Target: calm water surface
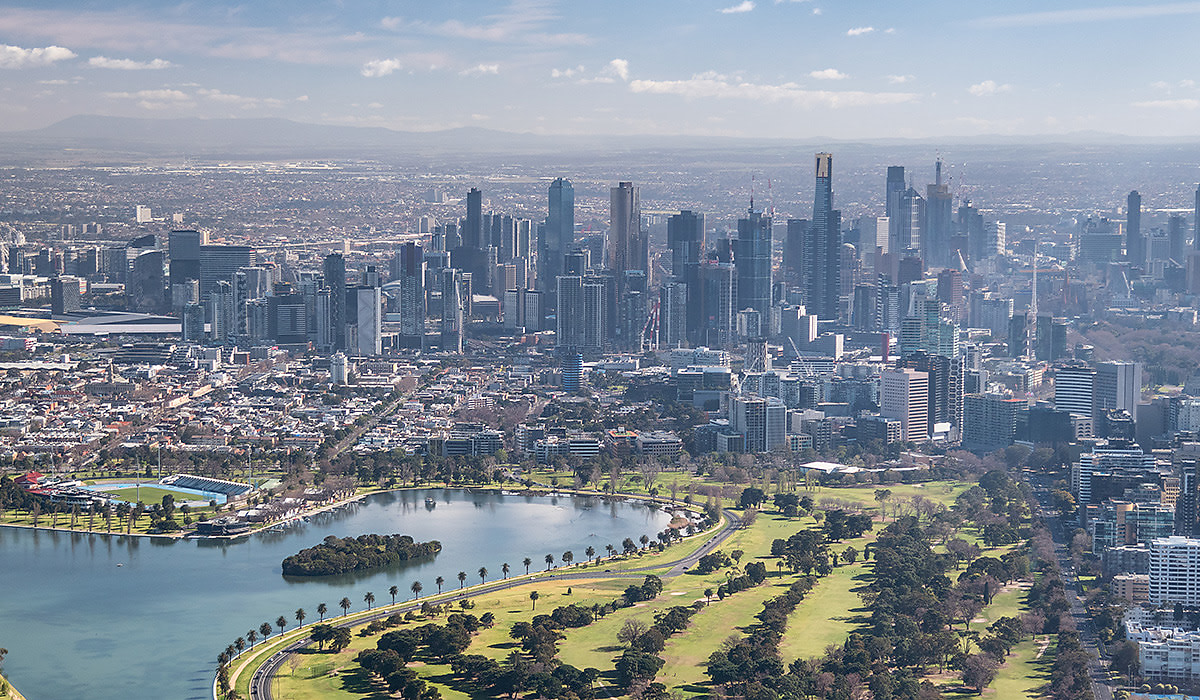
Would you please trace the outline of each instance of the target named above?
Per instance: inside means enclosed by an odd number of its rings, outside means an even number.
[[[210,699],[216,654],[250,629],[284,614],[293,628],[295,609],[303,607],[314,622],[318,603],[325,602],[333,614],[341,614],[337,602],[347,596],[360,611],[366,591],[374,592],[378,604],[390,602],[388,587],[396,584],[405,598],[414,579],[423,582],[423,596],[436,592],[435,577],[445,577],[446,589],[457,587],[457,572],[467,571],[469,583],[479,583],[478,568],[486,565],[490,580],[501,577],[501,565],[508,561],[513,573],[523,572],[522,558],[532,558],[531,570],[545,569],[544,555],[553,554],[557,563],[567,549],[581,562],[589,544],[602,554],[607,543],[619,547],[624,537],[652,536],[667,526],[669,515],[642,504],[607,503],[593,498],[517,496],[440,489],[382,494],[281,533],[264,533],[236,543],[174,541],[0,528],[0,646],[10,649],[4,671],[29,700],[161,698]],[[332,534],[342,537],[368,533],[405,533],[420,541],[439,539],[444,548],[437,558],[372,573],[315,579],[284,579],[280,566],[283,558]],[[425,505],[427,495],[436,499],[437,507]]]

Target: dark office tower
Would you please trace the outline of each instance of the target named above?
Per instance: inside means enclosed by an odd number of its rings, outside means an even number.
[[[235,274],[241,268],[255,266],[255,251],[248,246],[203,245],[200,248],[200,295],[202,300],[212,293],[218,281],[228,281],[232,286]]]
[[[544,289],[553,288],[558,276],[563,274],[563,256],[574,248],[574,192],[572,182],[562,178],[556,178],[549,187],[548,214],[539,244],[539,255],[541,266],[538,276]]]
[[[736,334],[736,326],[737,274],[733,263],[717,262],[707,262],[701,267],[702,281],[702,320],[705,338],[703,344],[713,347],[726,348],[733,344]]]
[[[738,219],[738,239],[734,241],[734,260],[738,278],[737,310],[753,309],[759,312],[761,319],[770,318],[771,296],[771,267],[772,227],[771,218],[751,208],[748,213],[748,218]]]
[[[948,185],[942,182],[942,162],[939,158],[935,166],[935,183],[927,186],[925,202],[925,215],[921,229],[921,252],[927,266],[945,266],[950,264],[951,238],[953,232],[952,211],[952,196]]]
[[[819,152],[816,156],[816,181],[813,218],[804,255],[804,273],[805,300],[809,313],[828,319],[837,319],[840,311],[840,262],[841,248],[840,211],[833,209],[832,172],[832,154]]]
[[[465,248],[478,249],[483,248],[486,242],[484,237],[482,207],[482,192],[476,188],[471,188],[467,196],[467,210],[465,222],[461,235],[461,245]]]
[[[582,276],[572,274],[570,275],[560,275],[556,280],[556,294],[558,301],[558,308],[556,316],[556,344],[558,348],[579,348],[582,344],[582,331],[584,320],[582,316]]]
[[[1137,190],[1133,190],[1128,194],[1126,214],[1126,250],[1128,260],[1136,267],[1141,267],[1145,265],[1147,256],[1146,241],[1141,228],[1141,197]]]
[[[885,212],[888,219],[888,229],[889,253],[902,253],[911,241],[911,232],[907,231],[902,235],[901,227],[902,221],[906,221],[911,227],[911,201],[907,202],[908,215],[904,218],[903,213],[906,202],[907,185],[905,179],[905,170],[903,166],[888,166],[885,193]]]
[[[462,292],[463,281],[461,271],[454,268],[443,268],[441,272],[442,309],[441,344],[440,349],[444,352],[462,353],[463,349],[464,312]]]
[[[704,215],[689,211],[683,211],[668,218],[667,227],[668,244],[671,250],[672,272],[676,282],[683,286],[682,307],[671,309],[677,315],[671,319],[674,328],[679,328],[688,342],[697,345],[701,344],[702,312],[700,301],[701,293],[701,279],[700,266],[705,244]],[[680,290],[674,290],[669,297],[673,303],[679,301]],[[671,346],[679,344],[673,335],[669,335],[666,345]],[[660,302],[660,328],[662,328],[662,307]]]
[[[608,267],[614,274],[619,282],[624,280],[626,272],[632,270],[648,271],[647,266],[648,253],[647,238],[641,230],[640,199],[639,189],[630,182],[620,182],[617,187],[611,189],[610,228],[608,246]]]
[[[78,277],[63,276],[53,278],[50,285],[51,291],[51,311],[53,315],[60,315],[80,310],[80,281]]]
[[[167,300],[164,273],[163,251],[147,251],[140,254],[132,263],[129,280],[126,287],[128,310],[146,313],[160,313],[164,310]]]
[[[330,290],[329,319],[329,341],[333,350],[345,350],[345,331],[347,319],[346,279],[345,262],[342,253],[332,253],[324,259],[323,269],[324,285]]]
[[[201,247],[207,244],[207,234],[192,230],[179,230],[170,232],[168,241],[169,263],[169,285],[183,284],[188,280],[200,280],[200,267]]]
[[[788,219],[783,252],[783,280],[788,286],[799,287],[803,283],[804,260],[804,253],[806,240],[810,227],[809,221],[802,219]]]
[[[972,265],[988,256],[987,243],[987,231],[982,213],[967,200],[958,208],[958,227],[959,237],[966,240],[966,249],[962,251],[965,258],[969,259]]]
[[[411,338],[423,336],[426,311],[424,284],[426,269],[423,248],[418,244],[409,242],[402,247],[397,255],[399,290],[400,334]]]
[[[1193,247],[1200,251],[1200,185],[1198,185],[1194,197],[1194,208],[1193,213],[1194,217],[1193,226]]]
[[[1186,264],[1185,242],[1186,230],[1186,219],[1183,215],[1174,214],[1169,217],[1167,232],[1170,257],[1172,260],[1181,265]]]

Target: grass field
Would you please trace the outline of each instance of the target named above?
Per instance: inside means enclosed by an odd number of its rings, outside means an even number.
[[[790,616],[780,651],[785,664],[798,659],[822,656],[827,645],[840,645],[858,624],[858,615],[863,612],[862,601],[854,589],[867,583],[865,574],[870,564],[859,561],[852,565],[837,568],[827,577],[819,579],[815,587]]]
[[[158,487],[144,485],[139,488],[135,487],[103,491],[120,500],[132,503],[140,502],[147,505],[160,504],[164,496],[169,495],[174,498],[177,506],[186,501],[203,499],[197,495]]]

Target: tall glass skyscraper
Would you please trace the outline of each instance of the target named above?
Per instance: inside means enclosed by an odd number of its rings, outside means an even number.
[[[1132,264],[1139,267],[1143,266],[1146,261],[1146,250],[1145,241],[1141,229],[1141,197],[1137,190],[1132,190],[1127,197],[1126,222],[1126,251],[1127,257]]]
[[[562,178],[556,178],[549,187],[548,214],[539,244],[539,252],[540,264],[539,279],[543,281],[543,289],[549,289],[553,287],[558,276],[563,274],[563,256],[574,247],[574,192],[572,182]]]
[[[705,243],[704,214],[685,210],[670,217],[667,223],[667,239],[671,251],[672,273],[676,281],[681,282],[685,290],[683,303],[684,307],[683,331],[688,341],[695,345],[703,344],[700,264]]]
[[[737,310],[753,309],[759,313],[761,318],[769,318],[772,298],[772,275],[771,260],[772,238],[772,219],[751,208],[748,213],[748,218],[738,219],[738,238],[735,242],[734,258],[738,281],[737,296]]]
[[[840,211],[833,209],[832,170],[832,155],[828,153],[818,153],[815,160],[816,168],[816,180],[813,215],[804,258],[805,301],[810,312],[827,319],[837,319],[840,313],[840,254],[841,250]]]
[[[640,191],[630,182],[620,182],[617,187],[611,189],[610,229],[607,258],[608,266],[619,281],[624,280],[626,271],[641,270],[647,272],[648,244],[647,237],[641,232]]]

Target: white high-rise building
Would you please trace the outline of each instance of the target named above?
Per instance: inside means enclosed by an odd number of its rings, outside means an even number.
[[[884,371],[881,376],[880,385],[880,417],[901,420],[903,440],[916,442],[928,439],[928,373],[906,368]]]
[[[1130,415],[1136,417],[1136,407],[1141,396],[1142,376],[1142,368],[1140,363],[1126,362],[1102,362],[1097,365],[1094,396],[1095,408],[1099,411],[1110,409],[1119,409],[1128,411]]]
[[[135,210],[135,218],[137,224],[152,222],[152,212],[150,207],[146,206],[138,205]]]
[[[784,445],[786,441],[787,409],[783,402],[776,398],[734,397],[730,404],[730,423],[734,431],[745,435],[745,452],[768,452],[779,446]]]
[[[357,315],[357,344],[354,350],[360,356],[380,355],[382,351],[382,318],[381,291],[379,287],[360,287],[356,289]]]
[[[1152,540],[1150,546],[1149,603],[1155,606],[1170,606],[1179,604],[1185,608],[1195,608],[1200,606],[1200,540],[1174,536]]]

